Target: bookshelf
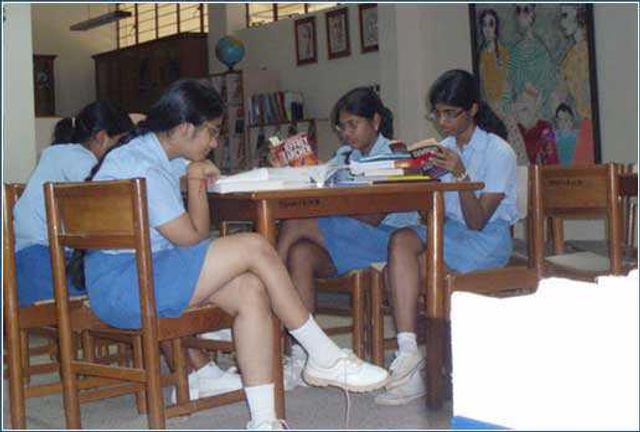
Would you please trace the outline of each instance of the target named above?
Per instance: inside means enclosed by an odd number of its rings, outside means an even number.
[[[251,159],[246,140],[245,131],[245,116],[243,71],[230,71],[210,75],[209,79],[221,96],[226,108],[222,125],[221,137],[217,151],[212,154],[213,161],[223,173],[227,174],[248,169],[252,166]]]

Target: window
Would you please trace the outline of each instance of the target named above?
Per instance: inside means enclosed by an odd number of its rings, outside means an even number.
[[[117,21],[117,33],[118,49],[179,33],[197,32],[208,33],[208,17],[207,4],[199,3],[120,3],[116,5],[117,9],[131,12],[133,16]]]
[[[282,19],[291,18],[296,16],[314,12],[336,6],[338,3],[250,3],[245,4],[246,12],[246,17],[247,27],[254,27],[269,23]]]

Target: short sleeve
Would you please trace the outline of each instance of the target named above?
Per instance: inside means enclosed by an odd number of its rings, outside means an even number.
[[[513,185],[516,180],[516,161],[513,153],[508,151],[501,150],[492,155],[491,168],[487,170],[486,178],[481,180],[485,183],[485,188],[481,191],[484,193],[502,193],[506,194]]]
[[[167,172],[152,167],[146,172],[147,197],[150,225],[155,228],[175,219],[185,212],[183,200],[178,183],[178,179],[170,177]]]

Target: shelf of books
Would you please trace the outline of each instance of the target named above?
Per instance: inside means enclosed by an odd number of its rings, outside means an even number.
[[[246,140],[243,71],[227,71],[227,72],[210,75],[209,78],[222,97],[226,110],[222,126],[222,130],[219,147],[212,155],[216,164],[222,172],[226,174],[243,170],[252,167],[252,161]]]

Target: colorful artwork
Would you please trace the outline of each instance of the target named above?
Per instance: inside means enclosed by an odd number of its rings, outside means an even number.
[[[508,140],[517,154],[519,164],[537,163],[570,165],[600,162],[597,92],[593,35],[593,13],[591,4],[494,4],[483,3],[470,6],[474,72],[479,76],[481,92],[484,99],[504,121],[509,134]]]

